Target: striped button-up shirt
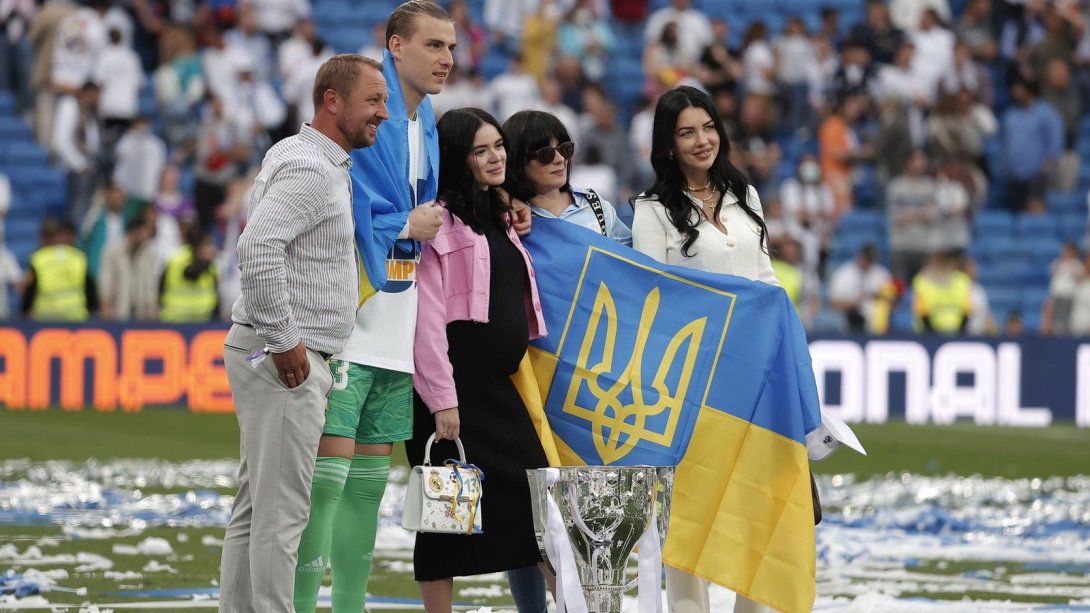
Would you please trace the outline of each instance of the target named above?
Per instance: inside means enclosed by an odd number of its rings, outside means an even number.
[[[323,134],[304,123],[299,134],[280,141],[266,154],[248,199],[248,222],[238,241],[237,252],[241,273],[241,295],[232,308],[232,321],[253,326],[272,352],[283,352],[303,341],[308,348],[329,354],[340,351],[351,333],[358,304],[359,288],[350,179],[348,173],[351,162],[348,153]]]

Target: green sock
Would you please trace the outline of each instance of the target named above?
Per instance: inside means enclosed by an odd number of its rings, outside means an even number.
[[[354,455],[347,482],[334,519],[338,537],[332,547],[333,599],[333,610],[339,613],[363,612],[377,529],[378,511],[390,471],[390,456]]]
[[[333,521],[338,502],[341,498],[350,469],[351,461],[340,457],[317,457],[312,483],[311,506],[308,524],[301,537],[295,579],[294,604],[296,613],[312,613],[316,608],[318,592],[324,578],[325,568],[329,561]]]

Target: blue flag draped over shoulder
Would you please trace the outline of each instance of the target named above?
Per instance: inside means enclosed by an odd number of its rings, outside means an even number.
[[[532,345],[515,380],[538,429],[551,461],[565,465],[677,465],[669,531],[663,554],[665,562],[785,611],[811,610],[814,597],[815,540],[805,435],[820,426],[819,404],[805,333],[783,289],[747,279],[664,265],[593,232],[563,221],[537,218],[524,243],[530,252],[549,334]]]
[[[414,196],[409,180],[408,115],[393,59],[387,50],[383,62],[383,72],[387,85],[389,118],[379,125],[376,141],[372,146],[354,150],[351,154],[353,165],[350,171],[353,193],[353,207],[358,253],[360,260],[360,304],[383,288],[387,281],[387,262],[396,242],[398,252],[414,254],[419,251],[415,241],[396,238],[403,228],[414,205]],[[423,203],[436,199],[438,176],[438,140],[434,113],[429,99],[425,97],[417,108],[417,118],[423,134],[425,178],[417,187],[416,202]]]

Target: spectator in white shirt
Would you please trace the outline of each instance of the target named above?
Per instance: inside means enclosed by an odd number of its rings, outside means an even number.
[[[937,13],[930,9],[923,12],[918,29],[910,35],[916,46],[916,52],[913,57],[912,70],[916,77],[927,91],[929,99],[933,100],[938,84],[954,63],[954,46],[956,38],[952,32],[941,25]]]
[[[254,63],[248,55],[242,55],[235,59],[239,82],[232,96],[228,98],[231,112],[235,114],[242,125],[248,127],[253,139],[251,145],[252,163],[259,163],[272,143],[272,136],[283,124],[287,116],[287,109],[284,103],[269,82],[256,78]]]
[[[333,55],[332,51],[327,47],[321,39],[316,38],[311,41],[311,46],[306,56],[300,56],[295,59],[295,65],[291,70],[290,75],[284,80],[281,90],[284,101],[289,107],[288,114],[295,119],[289,124],[297,128],[305,118],[310,118],[314,115],[313,96],[313,87],[316,75],[321,65]]]
[[[537,82],[533,77],[525,72],[521,54],[516,53],[511,57],[507,71],[493,79],[489,86],[489,94],[496,118],[502,122],[518,111],[533,108],[540,104],[540,99]]]
[[[257,25],[270,39],[271,44],[275,47],[291,36],[294,25],[302,18],[310,16],[311,12],[311,7],[308,0],[252,0],[257,17]]]
[[[810,82],[817,68],[815,50],[806,32],[805,26],[800,17],[791,17],[784,33],[775,44],[776,70],[777,80],[782,88],[783,102],[786,108],[783,119],[788,129],[793,130],[809,126],[812,120],[810,109]]]
[[[101,151],[101,141],[97,111],[101,89],[89,80],[79,91],[78,95],[63,95],[57,103],[52,140],[52,151],[57,156],[67,173],[68,193],[71,220],[78,224],[89,208],[95,191]]]
[[[843,313],[849,330],[853,332],[865,332],[871,330],[874,325],[875,307],[879,296],[892,279],[889,271],[879,263],[879,253],[875,244],[864,245],[856,257],[837,268],[833,274],[829,286],[828,294],[832,308]]]
[[[291,79],[295,70],[311,59],[314,55],[313,48],[318,37],[313,19],[309,17],[302,17],[296,23],[293,35],[282,43],[277,51],[278,57],[278,69],[281,81],[285,83]],[[325,48],[322,53],[332,55],[332,50]],[[383,42],[385,28],[383,24]]]
[[[197,210],[199,227],[204,231],[210,231],[215,223],[218,210],[224,201],[228,184],[239,175],[239,167],[250,161],[253,138],[250,129],[238,120],[237,116],[227,111],[225,103],[214,95],[209,97],[197,134],[194,199]]]
[[[744,87],[747,95],[773,96],[775,92],[774,80],[776,64],[775,56],[767,40],[767,27],[763,22],[757,21],[750,25],[744,36],[743,45],[743,53]]]
[[[916,74],[913,68],[916,64],[914,58],[917,51],[914,44],[906,40],[899,47],[894,57],[894,62],[880,69],[875,87],[874,97],[881,99],[896,99],[904,105],[926,106],[930,104],[931,98],[930,94]]]
[[[780,188],[780,199],[783,210],[784,223],[789,227],[797,229],[805,269],[809,272],[815,271],[820,258],[821,251],[827,244],[831,237],[831,222],[835,206],[833,194],[830,188],[822,182],[821,167],[815,155],[807,154],[800,158],[796,176],[785,180]]]
[[[658,10],[649,16],[645,30],[645,42],[650,43],[657,41],[661,38],[662,31],[669,22],[677,23],[679,37],[680,50],[687,64],[696,64],[704,48],[712,42],[714,37],[711,22],[704,13],[691,7],[691,0],[672,0],[671,5]]]
[[[247,0],[239,4],[237,27],[226,32],[225,37],[226,44],[230,48],[245,51],[254,61],[254,74],[257,79],[267,81],[273,77],[272,70],[273,50],[268,38],[258,29],[258,18],[253,0]]]
[[[237,89],[239,83],[237,67],[242,57],[246,55],[246,51],[228,45],[222,26],[215,25],[208,34],[208,44],[201,53],[201,65],[208,91],[223,100],[229,100]]]
[[[9,295],[9,288],[17,285],[23,277],[23,272],[15,256],[5,245],[5,240],[2,232],[0,232],[0,321],[10,318],[11,314]],[[4,213],[0,213],[1,221]]]
[[[902,30],[911,32],[916,30],[921,26],[920,17],[925,11],[934,10],[940,19],[947,22],[951,19],[951,12],[948,0],[892,0],[889,5],[890,17],[893,25]]]
[[[166,147],[164,142],[152,132],[148,118],[139,116],[117,144],[113,181],[122,188],[127,197],[137,199],[145,203],[151,203],[157,195],[160,177],[166,162]]]
[[[74,93],[86,82],[91,79],[94,67],[99,55],[106,45],[107,40],[103,18],[108,6],[107,0],[94,0],[88,8],[80,9],[64,17],[59,24],[54,44],[53,62],[51,74],[52,86],[60,93]]]
[[[111,27],[108,32],[109,45],[98,55],[93,72],[93,79],[101,88],[99,114],[102,120],[103,134],[102,142],[103,156],[107,174],[114,160],[116,144],[136,116],[139,106],[139,93],[145,79],[139,57],[132,49],[123,43],[121,29]]]

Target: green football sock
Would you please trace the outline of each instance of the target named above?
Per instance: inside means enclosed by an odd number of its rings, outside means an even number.
[[[333,610],[339,613],[363,613],[377,530],[378,511],[390,471],[390,456],[354,455],[347,482],[334,519],[337,536],[332,548],[333,599]]]
[[[351,460],[339,457],[317,457],[312,481],[311,506],[308,524],[301,537],[295,579],[294,604],[296,613],[311,613],[315,611],[319,589],[324,577],[326,564],[329,562],[333,519],[350,471]]]

